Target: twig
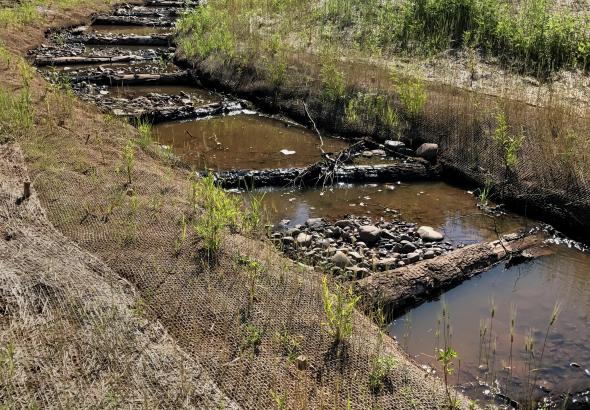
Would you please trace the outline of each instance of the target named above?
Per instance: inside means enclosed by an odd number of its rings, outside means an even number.
[[[320,141],[320,145],[319,147],[323,155],[325,152],[323,148],[324,143],[320,132],[317,127],[315,122],[311,116],[308,109],[306,104],[305,101],[302,101],[306,115],[307,115],[313,126],[313,128],[317,134]]]

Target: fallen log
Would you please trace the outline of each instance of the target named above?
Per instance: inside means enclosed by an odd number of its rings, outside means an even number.
[[[112,111],[114,115],[127,117],[133,120],[145,120],[152,124],[164,122],[177,121],[191,119],[196,119],[224,115],[240,111],[244,108],[240,102],[230,101],[225,101],[218,103],[212,103],[204,106],[194,107],[190,105],[159,107],[150,109],[130,110],[126,110],[118,108]]]
[[[489,269],[500,262],[521,258],[533,258],[533,253],[526,254],[526,251],[542,245],[545,238],[543,234],[534,234],[524,233],[504,236],[501,240],[470,245],[430,260],[425,260],[409,266],[375,274],[358,281],[354,285],[356,291],[365,298],[368,305],[382,306],[391,315],[401,314],[402,309],[409,307],[427,299],[428,297]]]
[[[80,75],[71,77],[71,82],[76,83],[85,82],[100,85],[111,85],[115,86],[130,85],[158,85],[191,84],[193,79],[186,70],[178,72],[157,74],[126,74],[120,75],[109,73],[103,73],[91,75]]]
[[[161,18],[149,18],[139,17],[125,16],[103,15],[98,15],[93,18],[92,25],[115,25],[138,26],[167,27],[171,27],[174,25],[174,21],[169,20],[165,20]]]
[[[326,182],[333,183],[343,182],[348,183],[362,183],[428,181],[438,178],[438,174],[436,170],[427,167],[420,163],[408,162],[392,162],[387,164],[369,165],[343,165],[336,168],[332,179]],[[323,181],[306,173],[309,168],[289,168],[285,169],[245,170],[222,171],[214,174],[219,185],[227,189],[236,188],[273,186],[280,187],[292,185],[297,181],[302,185],[311,186]]]
[[[198,6],[201,2],[193,1],[171,0],[145,0],[144,3],[145,6],[158,7],[194,7]]]
[[[122,46],[127,45],[136,46],[134,45],[149,46],[168,46],[172,45],[172,36],[167,34],[141,35],[101,35],[85,34],[83,35],[69,36],[65,38],[65,41],[69,43],[80,43],[90,45],[111,45],[115,46],[120,45]]]
[[[34,65],[39,66],[48,66],[71,65],[93,64],[104,63],[117,63],[143,61],[152,61],[152,58],[146,58],[135,55],[126,55],[122,56],[114,56],[110,57],[106,56],[75,56],[53,57],[36,57],[34,61]]]
[[[122,7],[123,8],[116,9],[113,13],[114,16],[139,17],[145,17],[156,18],[165,17],[172,18],[181,16],[181,11],[177,9],[158,8],[150,7],[134,7],[130,8]]]

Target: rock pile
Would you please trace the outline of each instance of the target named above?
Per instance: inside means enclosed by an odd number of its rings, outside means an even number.
[[[378,271],[383,271],[408,265],[424,259],[431,259],[454,249],[450,242],[443,242],[445,235],[427,226],[418,227],[414,224],[398,220],[373,222],[369,217],[349,217],[332,223],[321,218],[311,218],[302,225],[298,225],[293,228],[273,233],[272,238],[290,257],[329,270],[343,279],[360,279]]]

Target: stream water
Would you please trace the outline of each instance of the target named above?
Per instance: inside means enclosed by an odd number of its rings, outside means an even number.
[[[519,399],[523,396],[519,389],[527,378],[525,340],[530,331],[537,351],[542,346],[554,303],[560,303],[559,316],[549,332],[540,370],[533,373],[537,386],[535,393],[545,392],[558,393],[579,391],[590,387],[590,280],[590,255],[563,245],[552,245],[547,255],[534,261],[508,269],[498,266],[444,293],[442,297],[450,314],[452,334],[450,342],[460,356],[453,381],[475,397],[483,397],[495,386]],[[511,232],[535,223],[526,218],[511,214],[494,219],[484,214],[477,208],[474,195],[441,182],[402,184],[393,181],[389,184],[341,185],[323,189],[261,189],[271,222],[278,226],[292,227],[316,216],[335,220],[347,215],[367,215],[373,218],[394,219],[393,210],[399,211],[399,218],[422,225],[429,225],[444,233],[447,241],[457,245],[496,239],[499,233]],[[154,127],[158,142],[172,147],[176,154],[196,169],[256,169],[306,166],[321,158],[316,135],[308,129],[282,121],[253,113],[180,122],[161,123]],[[440,369],[435,357],[435,349],[441,346],[441,336],[436,336],[442,301],[435,300],[416,307],[392,322],[388,330],[418,363]],[[204,103],[219,101],[217,94],[190,86],[135,86],[112,88],[111,93],[120,98],[136,98],[152,93],[177,94],[184,92],[197,96]],[[91,26],[90,31],[118,34],[145,34],[171,31],[164,28],[125,26]],[[344,140],[324,137],[324,150],[336,152],[348,146]],[[517,312],[512,349],[512,373],[508,370],[510,359],[510,319],[511,305]],[[490,309],[493,302],[495,309],[494,319],[490,324]],[[481,322],[486,329],[485,337],[480,338]]]

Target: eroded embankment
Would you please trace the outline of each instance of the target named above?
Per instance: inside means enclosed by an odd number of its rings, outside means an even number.
[[[245,65],[223,56],[212,55],[205,59],[188,60],[179,53],[177,63],[192,70],[195,80],[205,86],[234,93],[272,111],[285,113],[303,123],[311,125],[310,117],[322,130],[350,137],[369,135],[381,141],[399,136],[412,148],[417,148],[422,142],[434,142],[440,146],[439,162],[442,166],[445,181],[455,184],[468,184],[486,188],[496,202],[503,202],[520,213],[549,222],[575,238],[587,241],[590,227],[590,189],[588,185],[589,161],[581,141],[588,119],[572,114],[562,107],[547,108],[534,106],[505,98],[493,97],[433,83],[427,86],[428,98],[421,112],[416,115],[405,115],[396,94],[392,90],[381,91],[383,98],[399,110],[400,121],[390,126],[384,118],[362,111],[370,109],[371,99],[361,100],[368,108],[361,108],[361,112],[352,123],[347,112],[350,101],[360,95],[371,95],[373,88],[360,84],[348,84],[343,98],[326,100],[319,72],[321,67],[310,64],[297,65],[294,61],[286,67],[286,80],[278,84],[268,77],[267,67],[256,65],[260,62],[254,59]],[[506,137],[522,138],[515,163],[507,165],[507,154],[493,137],[500,126],[499,117],[507,120]],[[370,73],[371,68],[363,66]]]
[[[36,110],[35,128],[13,137],[22,147],[35,189],[51,223],[70,239],[103,260],[114,273],[132,282],[138,289],[147,312],[158,319],[192,358],[197,359],[228,398],[247,408],[272,408],[279,400],[287,408],[400,408],[409,407],[438,408],[449,402],[442,381],[427,375],[405,357],[393,340],[388,338],[365,316],[357,312],[353,314],[354,333],[346,345],[336,348],[324,325],[321,279],[319,275],[280,256],[270,245],[230,232],[224,238],[215,264],[201,252],[202,240],[193,229],[182,228],[185,223],[198,221],[204,211],[201,204],[188,199],[195,188],[185,170],[176,168],[162,152],[150,145],[139,148],[139,134],[123,122],[105,119],[95,108],[53,88],[47,98],[47,84],[35,76],[28,77],[32,109]],[[395,364],[385,377],[383,390],[376,392],[369,383],[377,359],[390,356]],[[18,88],[14,67],[5,64],[3,81]],[[187,377],[185,367],[172,365],[184,383],[201,385]],[[244,267],[244,260],[257,261],[260,268],[255,275]],[[163,387],[177,399],[184,397],[171,388]],[[468,402],[460,395],[453,395],[464,408]],[[52,251],[46,259],[62,255],[62,249]],[[125,388],[129,377],[117,379]],[[300,356],[297,367],[293,361],[293,354]],[[129,376],[127,368],[117,373]],[[56,108],[60,108],[59,118],[55,118]],[[115,353],[109,360],[120,359]],[[95,380],[92,370],[87,376]]]

